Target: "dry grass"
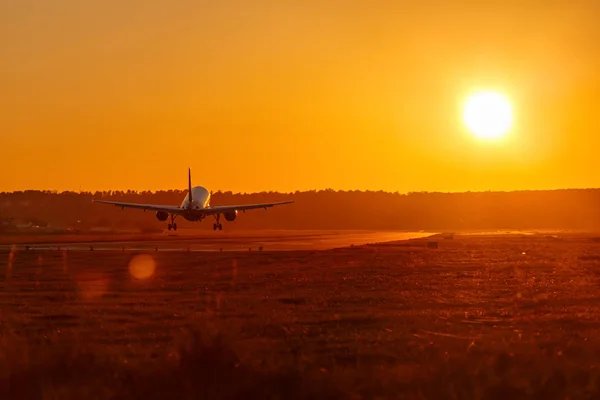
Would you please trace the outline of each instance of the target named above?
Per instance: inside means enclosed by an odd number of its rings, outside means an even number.
[[[226,240],[259,239],[263,240],[267,239],[300,238],[312,238],[324,235],[335,235],[341,232],[346,233],[362,233],[371,231],[360,230],[352,231],[345,230],[339,231],[331,230],[239,230],[220,232],[217,237],[212,230],[207,230],[188,228],[181,229],[177,232],[169,231],[162,232],[140,233],[133,233],[125,231],[108,232],[104,233],[98,232],[64,233],[57,233],[39,234],[15,231],[11,232],[0,232],[0,245],[23,244],[36,244],[57,243],[66,244],[100,242],[132,242],[163,241],[167,239],[172,239],[178,241],[207,241],[212,242]]]
[[[141,281],[131,276],[128,266],[133,254],[125,252],[25,252],[0,254],[0,397],[13,399],[152,398],[262,399],[375,398],[539,399],[600,397],[599,304],[600,244],[587,238],[523,237],[458,237],[440,243],[439,250],[426,249],[426,240],[319,252],[237,253],[152,253],[157,266],[152,277]]]

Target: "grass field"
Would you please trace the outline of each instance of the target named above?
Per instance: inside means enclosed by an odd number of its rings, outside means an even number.
[[[213,231],[205,231],[198,229],[183,228],[176,232],[170,231],[147,233],[115,232],[102,233],[94,232],[46,234],[34,234],[22,232],[0,233],[0,245],[21,244],[67,243],[112,242],[163,241],[170,239],[180,241],[214,240],[248,238],[279,238],[325,236],[353,233],[378,232],[374,231],[357,230],[353,231],[348,230],[254,230],[220,231],[217,236]]]
[[[458,236],[453,240],[440,240],[438,249],[427,249],[427,239],[326,251],[227,253],[151,253],[144,260],[129,252],[0,252],[0,397],[10,399],[149,399],[160,398],[215,399],[373,399],[377,398],[536,399],[594,398],[600,396],[600,243],[592,237],[513,236]]]

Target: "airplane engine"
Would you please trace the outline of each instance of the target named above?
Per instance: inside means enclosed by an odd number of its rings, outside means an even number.
[[[158,211],[156,214],[156,218],[160,221],[165,221],[168,219],[169,215],[167,212],[162,211]]]
[[[230,222],[234,221],[236,219],[238,211],[236,210],[232,211],[230,211],[223,214],[226,220]]]

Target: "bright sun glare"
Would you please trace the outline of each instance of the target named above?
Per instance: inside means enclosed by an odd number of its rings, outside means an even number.
[[[464,107],[463,114],[464,121],[466,125],[473,134],[479,138],[488,139],[498,138],[502,136],[510,130],[513,121],[512,108],[508,99],[500,93],[494,92],[477,92],[468,98]]]

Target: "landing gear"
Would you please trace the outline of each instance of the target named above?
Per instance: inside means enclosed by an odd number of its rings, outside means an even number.
[[[213,230],[215,230],[216,232],[217,229],[222,230],[222,224],[220,222],[220,214],[217,214],[215,215],[216,223],[213,224]]]
[[[170,215],[171,221],[172,222],[168,224],[168,230],[170,231],[172,228],[175,232],[177,229],[177,224],[173,221],[175,221],[176,215],[172,214]]]

